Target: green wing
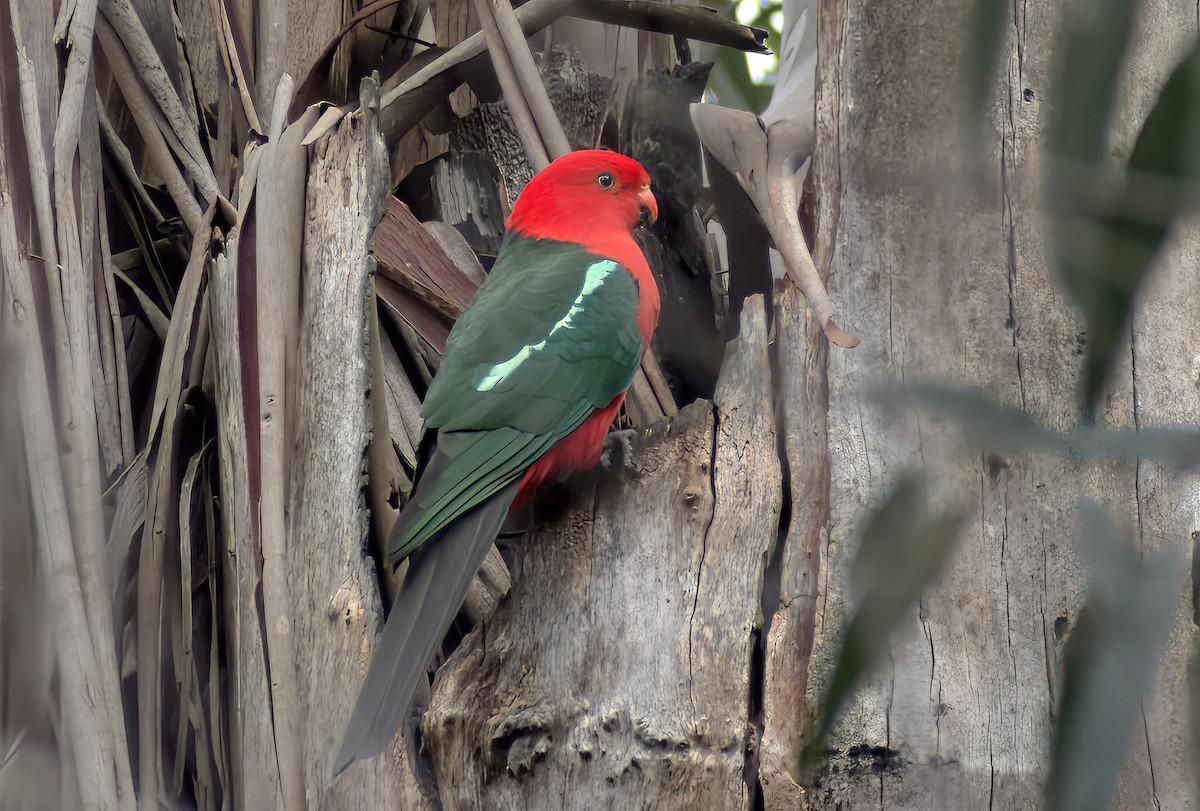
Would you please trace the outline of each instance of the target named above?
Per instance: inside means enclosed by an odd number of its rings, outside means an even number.
[[[632,382],[644,347],[635,323],[639,294],[634,277],[621,265],[569,243],[518,238],[507,240],[489,277],[451,332],[441,366],[422,406],[427,425],[438,430],[438,448],[389,540],[389,560],[397,562],[457,517],[514,482],[555,443],[575,430],[594,409],[605,407]]]
[[[444,359],[422,408],[428,425],[446,430],[479,430],[508,427],[536,434],[558,431],[583,408],[602,408],[630,384],[643,348],[636,326],[638,286],[629,272],[613,260],[602,258],[569,243],[515,238],[506,243],[489,278],[451,332]]]

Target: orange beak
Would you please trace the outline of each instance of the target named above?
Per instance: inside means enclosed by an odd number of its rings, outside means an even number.
[[[649,221],[652,223],[656,221],[658,216],[658,207],[656,199],[650,189],[649,184],[646,184],[639,190],[638,199],[640,207],[647,212]]]

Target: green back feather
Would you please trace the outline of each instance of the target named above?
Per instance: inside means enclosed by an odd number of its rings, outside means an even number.
[[[507,239],[488,278],[450,333],[443,362],[422,406],[427,426],[438,429],[438,449],[392,534],[387,555],[394,564],[461,515],[517,479],[551,446],[577,428],[595,409],[605,407],[631,384],[644,348],[635,322],[639,297],[637,283],[623,266],[571,243],[514,237]]]

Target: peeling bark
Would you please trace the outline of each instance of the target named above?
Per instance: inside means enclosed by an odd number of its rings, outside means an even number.
[[[825,377],[828,349],[820,328],[807,313],[805,299],[797,288],[789,286],[777,293],[774,350],[777,385],[777,420],[782,428],[780,448],[785,464],[785,503],[789,506],[787,524],[781,527],[782,547],[779,553],[777,596],[766,639],[760,777],[766,811],[782,811],[799,808],[803,795],[800,766],[810,719],[816,713],[809,707],[805,687],[820,601],[820,553],[828,531],[829,460],[825,418],[828,394]],[[764,592],[764,600],[774,596]]]

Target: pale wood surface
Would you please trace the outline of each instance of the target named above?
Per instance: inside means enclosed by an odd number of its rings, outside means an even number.
[[[369,659],[382,612],[374,565],[363,553],[368,524],[362,488],[369,425],[367,323],[372,265],[368,237],[382,210],[388,174],[386,155],[373,112],[350,116],[314,148],[308,180],[299,367],[308,371],[300,380],[297,423],[307,429],[298,439],[288,538],[295,641],[303,727],[306,800],[309,808],[425,808],[419,779],[411,779],[410,752],[399,738],[383,757],[361,764],[331,783],[332,763]]]
[[[1130,363],[1134,419],[1139,427],[1200,424],[1200,361],[1197,357],[1200,330],[1200,220],[1191,215],[1175,230],[1142,293],[1133,326]],[[1155,807],[1168,811],[1197,807],[1197,743],[1188,728],[1189,716],[1180,709],[1191,704],[1194,714],[1200,693],[1188,684],[1189,666],[1195,671],[1196,646],[1200,643],[1200,596],[1192,591],[1196,584],[1186,566],[1179,579],[1180,600],[1168,644],[1160,665],[1152,699],[1144,703],[1143,724],[1134,728],[1130,750],[1118,780],[1113,808]],[[1146,3],[1132,31],[1132,58],[1128,60],[1129,80],[1122,85],[1118,101],[1114,149],[1125,156],[1169,72],[1194,43],[1200,24],[1193,7],[1156,0]],[[1136,511],[1141,547],[1147,551],[1169,546],[1192,550],[1182,558],[1195,566],[1198,554],[1196,531],[1200,530],[1200,476],[1175,476],[1152,462],[1140,462],[1130,483],[1137,500]]]
[[[233,801],[238,807],[279,808],[282,803],[272,724],[264,642],[257,601],[259,578],[250,500],[249,470],[237,299],[237,248],[240,236],[234,231],[226,245],[227,251],[214,258],[211,277],[211,314],[216,387],[215,394],[219,403],[218,448],[220,495],[223,507],[223,580],[227,587],[224,609],[225,626],[237,641],[229,666],[230,678],[229,696],[234,709],[230,735]]]
[[[762,741],[759,770],[765,809],[776,811],[798,808],[803,795],[798,769],[815,706],[809,707],[805,686],[820,595],[820,550],[827,539],[829,476],[829,454],[826,445],[826,413],[828,393],[824,375],[830,348],[797,288],[789,284],[776,292],[775,344],[777,413],[787,465],[786,483],[790,513],[776,567],[770,569],[763,591],[764,606],[772,612],[766,640],[763,698]]]

